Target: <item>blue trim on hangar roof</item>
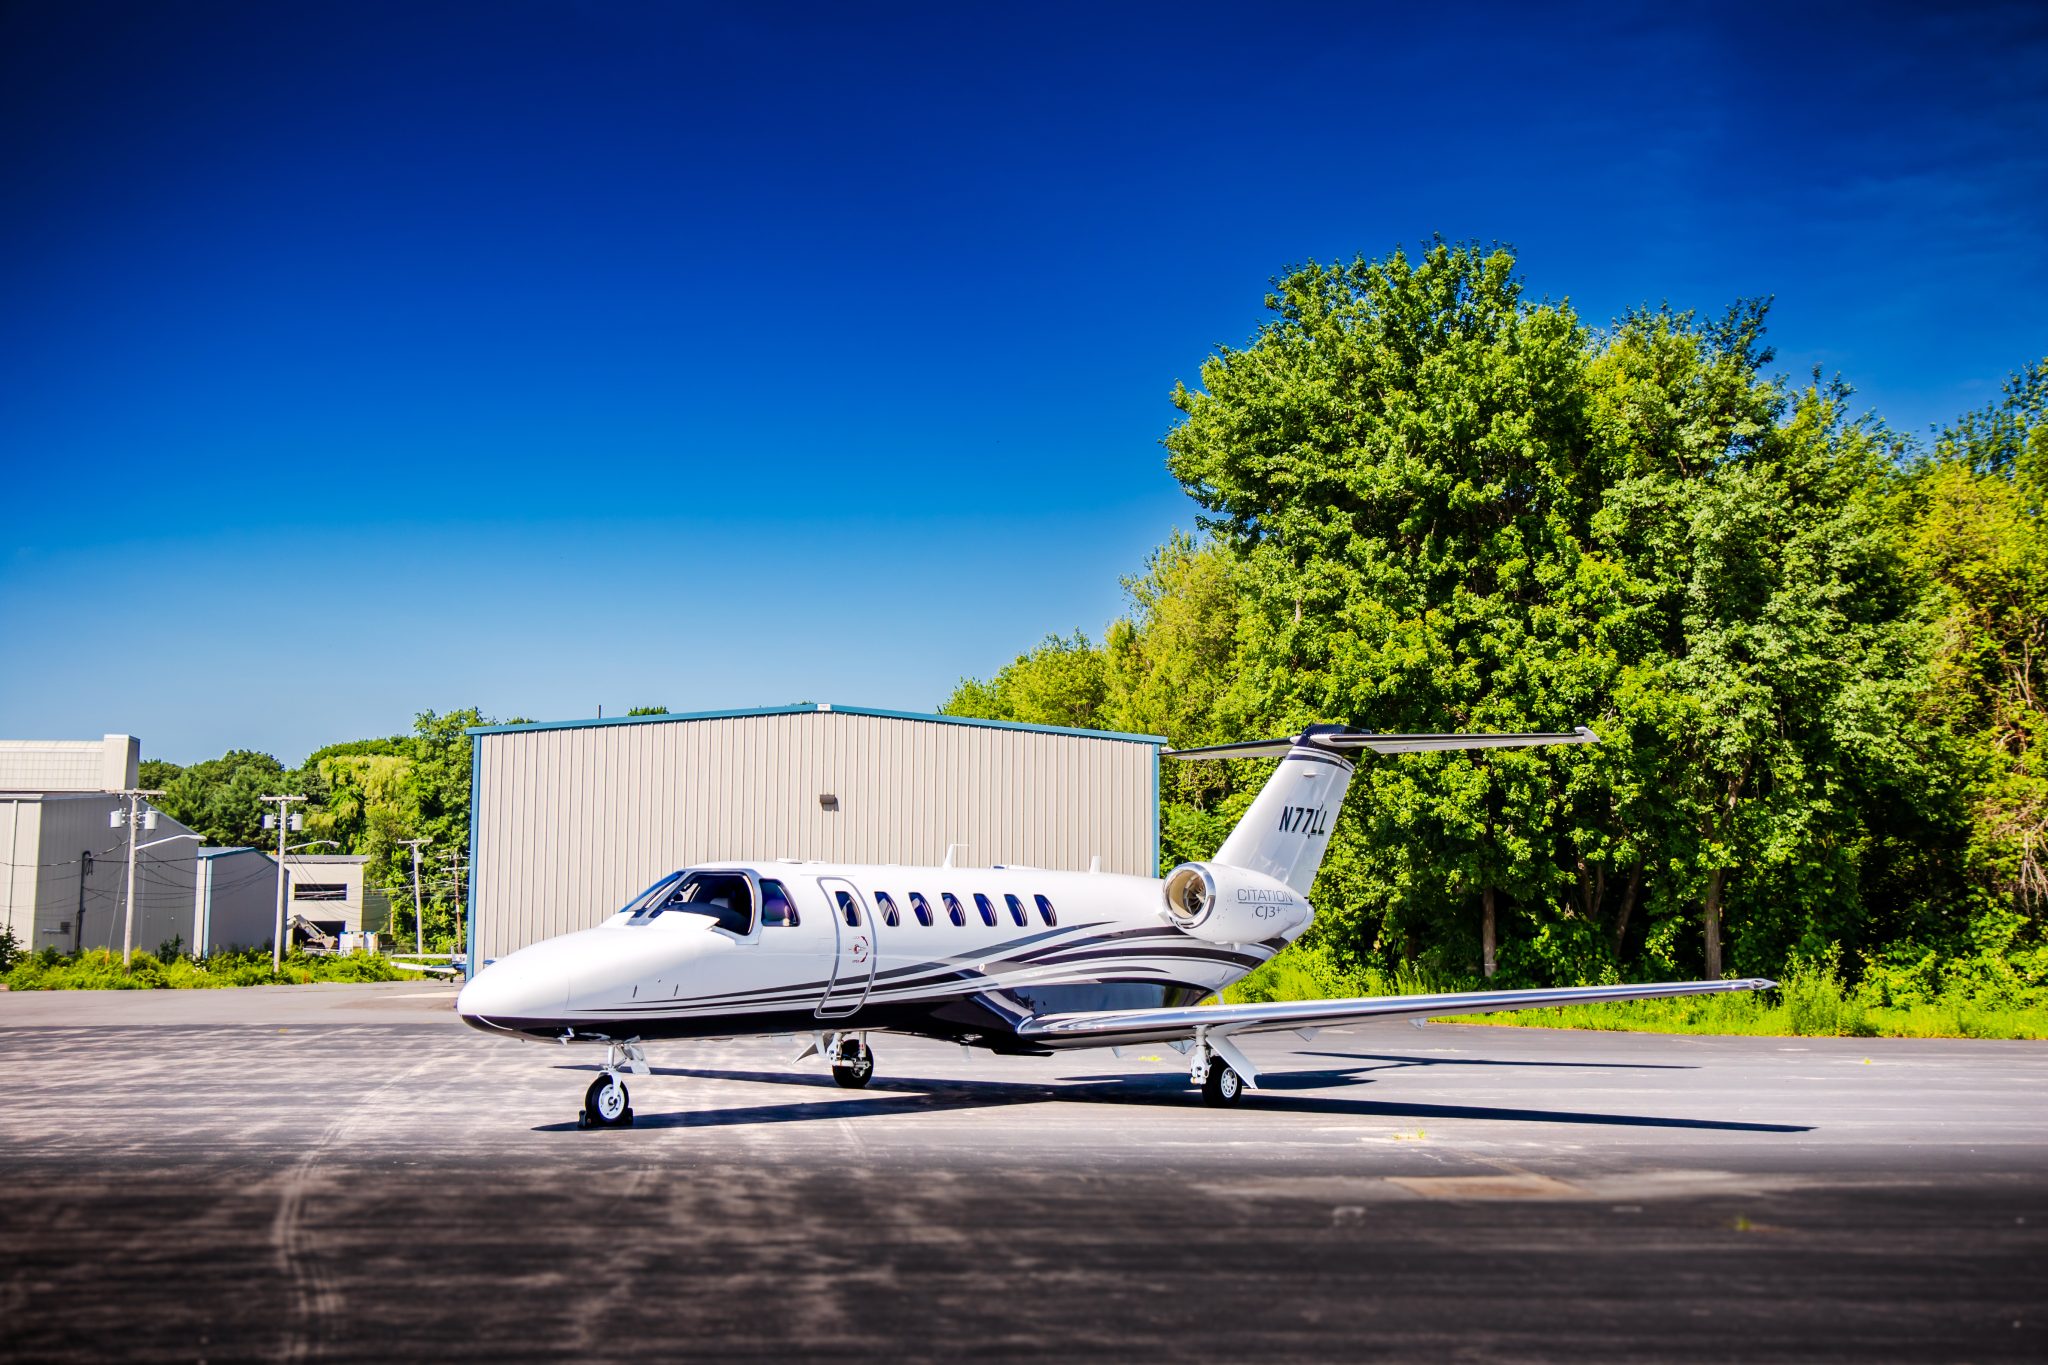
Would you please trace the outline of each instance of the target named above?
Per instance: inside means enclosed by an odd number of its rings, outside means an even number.
[[[714,720],[817,713],[831,713],[1112,740],[1163,746],[1169,742],[1166,736],[1063,727],[832,704],[805,704],[760,708],[595,718],[578,720],[469,727],[464,732],[471,736],[684,721]]]

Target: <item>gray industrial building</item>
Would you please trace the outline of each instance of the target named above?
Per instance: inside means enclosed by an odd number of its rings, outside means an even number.
[[[114,793],[136,787],[140,745],[133,736],[112,734],[90,741],[0,741],[0,843],[6,867],[0,870],[0,923],[12,930],[23,949],[122,948],[126,915],[126,855],[129,831],[111,826],[109,817],[126,806]],[[192,940],[197,840],[180,823],[160,814],[155,829],[137,832],[140,844],[156,844],[137,853],[133,946],[151,951],[174,937],[189,947]]]
[[[1164,738],[823,705],[473,728],[473,793],[468,937],[474,963],[487,961],[544,938],[595,925],[662,874],[697,861],[784,858],[902,864],[1019,865],[1146,875],[1158,874],[1158,760]]]
[[[277,861],[269,852],[254,848],[207,848],[200,850],[191,939],[201,952],[220,949],[267,947],[274,936],[277,910]],[[366,929],[382,931],[388,918],[388,904],[365,887],[365,856],[288,853],[285,858],[285,918],[302,917],[323,932],[337,937]]]

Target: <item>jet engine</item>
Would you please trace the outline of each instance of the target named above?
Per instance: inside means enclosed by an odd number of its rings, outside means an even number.
[[[1310,924],[1314,913],[1307,900],[1280,881],[1258,873],[1218,864],[1188,863],[1176,867],[1164,880],[1164,895],[1169,922],[1200,939],[1223,943],[1253,943],[1280,937],[1291,940]]]

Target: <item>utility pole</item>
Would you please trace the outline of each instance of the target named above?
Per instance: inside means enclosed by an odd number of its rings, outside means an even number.
[[[81,851],[77,915],[74,921],[74,955],[82,951],[83,920],[86,909],[87,881],[93,869],[93,853],[89,850]]]
[[[127,811],[111,811],[110,826],[118,829],[125,824],[128,832],[128,844],[126,860],[126,913],[123,961],[125,971],[132,961],[132,936],[134,915],[137,850],[136,833],[138,826],[154,830],[157,817],[155,810],[147,806],[146,798],[164,794],[163,790],[127,789],[114,793],[127,801]]]
[[[465,940],[466,916],[464,912],[467,902],[464,890],[464,853],[458,848],[450,853],[448,862],[455,889],[455,900],[457,908],[454,918],[456,927],[456,943],[458,952],[464,952],[468,949]]]
[[[432,843],[431,839],[417,838],[398,842],[407,845],[410,849],[415,908],[416,955],[424,955],[423,936],[423,916],[421,882],[421,846]]]
[[[273,974],[281,968],[285,927],[286,843],[288,832],[303,830],[303,816],[289,813],[289,805],[307,800],[304,795],[277,795],[260,797],[263,802],[277,803],[277,814],[263,816],[264,829],[276,828],[278,836],[275,930],[273,944]]]

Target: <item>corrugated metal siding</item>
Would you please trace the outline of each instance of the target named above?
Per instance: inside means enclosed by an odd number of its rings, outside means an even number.
[[[76,918],[79,888],[79,854],[88,850],[95,856],[92,871],[86,881],[84,947],[121,949],[126,915],[126,831],[110,828],[107,815],[124,804],[112,796],[52,795],[39,800],[33,911],[34,937],[22,933],[24,947],[70,949],[72,933],[59,927]],[[173,935],[185,940],[184,949],[190,951],[196,869],[195,842],[182,840],[139,851],[133,946],[153,952]],[[157,830],[141,833],[142,843],[190,831],[167,816],[160,816]]]
[[[1156,873],[1152,800],[1156,747],[1129,740],[822,711],[479,734],[474,894],[478,959],[503,955],[532,941],[594,925],[661,874],[692,862],[785,857],[847,862],[938,864],[952,843],[969,845],[960,862],[1085,870],[1097,854],[1105,871],[1147,875]],[[837,795],[838,811],[821,809],[819,796]]]

